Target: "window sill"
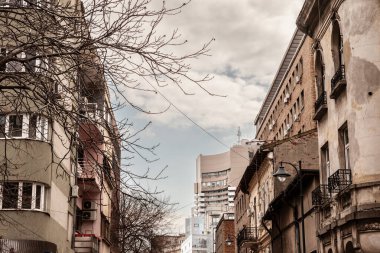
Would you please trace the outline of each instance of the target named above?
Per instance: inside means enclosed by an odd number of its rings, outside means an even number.
[[[49,216],[50,216],[50,213],[49,212],[45,210],[29,209],[19,209],[15,208],[17,209],[0,209],[0,212],[6,211],[4,212],[26,212],[41,213],[45,214]]]
[[[26,140],[35,141],[47,143],[50,143],[50,140],[43,140],[37,139],[26,137],[0,137],[0,140]]]

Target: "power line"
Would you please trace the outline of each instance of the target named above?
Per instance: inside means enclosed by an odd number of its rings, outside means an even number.
[[[152,85],[149,81],[145,79],[150,86],[172,106],[181,114],[185,117],[191,122],[205,133],[210,137],[223,146],[229,149],[241,157],[249,161],[249,158],[247,158],[234,150],[229,146],[223,142],[214,135],[208,131],[196,122],[193,119],[180,109],[170,100],[161,92]]]

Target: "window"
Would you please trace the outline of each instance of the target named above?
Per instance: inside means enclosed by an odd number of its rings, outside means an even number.
[[[5,136],[12,138],[27,138],[36,139],[40,140],[47,141],[48,137],[48,118],[39,115],[17,114],[10,114],[8,115],[0,115],[0,138],[5,138]]]
[[[30,182],[3,182],[0,186],[0,209],[15,209],[38,210],[44,210],[44,199],[45,189],[44,185],[39,184]]]
[[[2,58],[5,58],[6,54],[6,48],[0,48],[0,61],[4,59]],[[2,72],[6,71],[6,63],[2,63],[0,66],[0,71],[4,71]]]
[[[317,49],[316,53],[315,64],[315,78],[317,90],[317,94],[319,98],[324,92],[325,90],[324,77],[325,79],[324,66],[322,54],[322,50],[321,49]]]
[[[335,72],[337,72],[341,70],[341,66],[343,65],[343,41],[339,23],[337,19],[334,19],[332,23],[332,28],[331,47],[332,55],[334,64]]]
[[[0,0],[0,6],[4,7],[17,6],[23,6],[27,7],[36,6],[34,5],[40,6],[42,5],[42,1],[38,0]],[[48,6],[45,2],[46,7]]]
[[[4,138],[5,136],[6,130],[5,132],[6,124],[6,116],[4,115],[0,115],[0,138]]]
[[[23,115],[9,115],[9,128],[8,133],[9,137],[22,137],[23,119]]]
[[[350,169],[349,154],[349,140],[347,124],[345,123],[339,130],[341,150],[343,150],[343,162],[342,164],[345,169]]]
[[[322,174],[322,179],[323,183],[327,184],[328,178],[331,174],[330,167],[329,150],[328,143],[327,143],[321,148],[321,152]]]
[[[304,107],[304,91],[302,91],[300,96],[299,105],[299,110],[302,111]]]

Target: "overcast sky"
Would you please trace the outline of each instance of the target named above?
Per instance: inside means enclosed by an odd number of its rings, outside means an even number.
[[[210,73],[215,77],[205,86],[210,92],[227,96],[221,97],[208,95],[200,89],[193,86],[188,88],[196,95],[185,96],[177,87],[166,87],[160,90],[177,107],[185,114],[228,146],[232,146],[237,140],[237,130],[240,125],[244,138],[253,139],[255,135],[253,121],[260,107],[296,27],[295,20],[304,0],[192,0],[181,13],[165,20],[162,30],[171,30],[178,28],[182,35],[194,49],[202,46],[202,44],[214,38],[210,57],[204,57],[193,63],[191,72],[195,77]],[[149,167],[156,171],[168,165],[165,174],[167,178],[157,183],[151,183],[151,187],[158,186],[174,202],[178,202],[177,223],[176,231],[183,231],[184,218],[190,216],[190,210],[193,205],[193,184],[195,180],[195,160],[199,154],[213,154],[227,151],[227,148],[210,137],[175,109],[171,107],[166,113],[154,116],[143,114],[133,110],[128,110],[128,116],[135,124],[135,129],[152,120],[152,126],[142,133],[141,137],[146,145],[160,144],[157,154],[159,161],[148,165],[137,158],[134,162],[136,169]],[[159,110],[167,107],[168,103],[158,94],[153,95],[145,92],[129,92],[129,97],[134,103]]]

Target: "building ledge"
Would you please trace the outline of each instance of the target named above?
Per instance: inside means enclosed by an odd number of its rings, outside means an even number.
[[[339,97],[339,96],[346,88],[346,80],[344,79],[340,79],[342,80],[337,81],[335,85],[333,86],[332,84],[332,88],[330,96],[331,99],[335,99]]]

